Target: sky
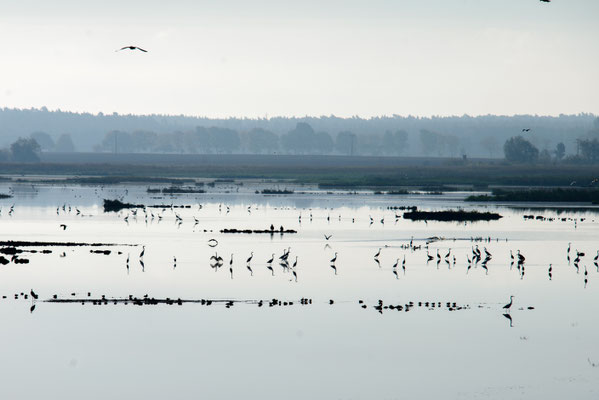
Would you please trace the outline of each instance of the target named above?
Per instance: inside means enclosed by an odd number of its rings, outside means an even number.
[[[599,114],[599,55],[596,44],[599,33],[599,0],[554,0],[549,4],[534,0],[271,0],[167,1],[0,0],[0,107],[61,109],[74,112],[191,115],[219,118],[226,117],[318,116],[325,115],[369,117],[394,114],[404,116],[512,114],[560,115],[585,112]],[[115,50],[128,44],[147,48],[148,53]]]

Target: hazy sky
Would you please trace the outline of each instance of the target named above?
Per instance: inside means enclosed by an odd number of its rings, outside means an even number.
[[[534,0],[356,0],[168,1],[1,0],[0,11],[0,106],[25,108],[46,106],[50,109],[97,112],[186,114],[215,117],[238,116],[310,115],[367,116],[383,115],[522,114],[599,113],[599,0],[553,0],[550,4]],[[146,48],[148,53],[114,51],[129,43]]]

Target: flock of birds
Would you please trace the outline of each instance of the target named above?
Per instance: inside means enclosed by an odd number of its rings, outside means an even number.
[[[451,269],[459,265],[465,265],[466,275],[473,269],[480,269],[489,274],[493,257],[491,250],[478,242],[491,243],[500,239],[483,238],[456,239],[473,241],[470,250],[464,253],[463,246],[454,246],[458,249],[433,247],[435,242],[449,239],[437,238],[433,237],[415,241],[413,238],[404,244],[381,247],[373,254],[373,259],[378,268],[383,268],[381,260],[383,252],[391,252],[398,247],[409,252],[393,256],[393,262],[390,270],[394,279],[399,280],[410,274],[410,266],[420,266],[424,264],[414,257],[413,253],[425,254],[424,265],[434,261],[439,269],[441,262]],[[278,269],[288,275],[291,282],[299,282],[301,270],[299,265],[301,254],[292,254],[292,247],[287,247],[279,255],[272,253],[263,261],[256,262],[253,251],[245,255],[228,254],[226,260],[216,252],[209,258],[210,267],[215,271],[227,269],[231,280],[244,271],[252,278],[256,272],[256,268],[263,268],[273,277]],[[202,218],[196,215],[189,215],[197,206],[197,212],[205,208],[201,203],[196,206],[176,206],[171,204],[156,208],[146,207],[129,209],[116,215],[128,224],[132,220],[136,221],[141,216],[146,223],[156,220],[161,221],[165,218],[173,218],[178,227],[191,219],[194,227],[202,223]],[[139,304],[181,304],[197,300],[168,299],[155,299],[146,295],[141,298],[109,299],[104,295],[99,299],[88,298],[81,302],[104,304],[108,302]],[[410,302],[398,305],[386,305],[380,300],[372,307],[381,313],[385,309],[407,311],[414,307],[440,308],[439,302]],[[569,265],[571,261],[577,272],[583,271],[585,288],[590,277],[586,265],[580,266],[585,253],[571,248],[569,243],[566,256]],[[344,255],[332,250],[331,245],[335,245],[333,234],[324,233],[325,250],[330,248],[331,254],[326,260],[334,274],[338,274],[338,259]],[[313,215],[312,209],[308,209],[305,216],[300,212],[297,218],[300,226],[303,218],[308,218],[310,222],[315,218],[325,218],[329,225],[334,219],[349,221],[353,224],[360,221],[353,215],[348,216],[336,215],[332,218],[331,209],[325,217]],[[510,250],[510,270],[514,267],[519,272],[520,279],[524,279],[526,271],[526,259],[520,250]],[[76,206],[65,203],[56,208],[56,215],[73,215],[81,217],[89,216]],[[509,302],[501,309],[512,325],[511,312],[514,296],[510,296]],[[145,270],[144,257],[147,249],[143,244],[137,258],[142,270]],[[370,215],[366,221],[370,226],[376,223],[385,224],[385,216],[376,218]],[[231,206],[224,204],[218,204],[218,212],[227,215],[231,212]],[[32,289],[29,294],[21,293],[19,298],[39,299],[37,294]],[[219,246],[219,240],[211,237],[206,244],[213,249]],[[464,309],[453,302],[446,304],[449,310]],[[548,278],[552,280],[554,272],[552,263],[548,267]],[[599,250],[593,260],[599,273]],[[172,268],[177,269],[177,255],[172,255]],[[131,254],[127,253],[126,266],[128,271],[131,263]],[[400,214],[394,213],[391,218],[397,223],[401,218]],[[10,217],[15,213],[15,206],[11,205],[8,211]],[[61,223],[58,228],[63,231],[67,230],[67,223]],[[232,306],[236,301],[231,299],[225,303],[227,308]],[[50,301],[67,301],[54,295]],[[248,206],[247,211],[250,215],[257,206]],[[293,305],[293,301],[281,301],[281,305]],[[203,304],[210,305],[217,300],[204,300]],[[70,301],[80,301],[73,292]],[[240,269],[238,264],[245,259],[244,268]],[[277,301],[269,301],[269,306],[278,305]],[[360,299],[360,307],[367,308],[366,304]],[[257,300],[256,304],[263,304],[262,300]],[[178,209],[188,209],[185,213]],[[213,232],[207,228],[203,232]],[[304,298],[298,304],[304,304]],[[31,312],[36,308],[34,303]],[[525,220],[531,217],[525,215]],[[331,298],[330,304],[335,304]]]

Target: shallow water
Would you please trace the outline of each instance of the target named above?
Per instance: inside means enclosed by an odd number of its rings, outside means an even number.
[[[218,185],[204,194],[165,196],[146,193],[147,186],[56,186],[21,184],[0,184],[0,194],[11,190],[15,198],[0,201],[0,240],[105,243],[119,246],[51,247],[52,254],[20,254],[31,263],[0,265],[0,313],[2,317],[0,373],[4,378],[0,391],[1,398],[186,398],[327,398],[356,399],[437,398],[471,399],[561,398],[596,399],[599,393],[599,345],[595,344],[599,331],[599,271],[592,261],[598,250],[599,214],[520,209],[463,203],[464,194],[388,196],[294,187],[295,194],[284,196],[257,195],[254,191],[283,185]],[[413,222],[396,217],[390,206],[416,206],[420,209],[483,209],[504,215],[499,221],[471,223]],[[250,300],[225,307],[225,303],[168,305],[49,303],[55,293],[58,299],[143,298]],[[188,208],[149,209],[147,219],[142,210],[103,213],[103,198],[120,198],[130,203],[192,205]],[[221,234],[223,228],[266,229],[271,225],[297,230],[298,234]],[[480,263],[467,268],[474,245],[493,254],[485,272]],[[269,270],[267,262],[274,252],[275,261],[290,247],[289,265],[297,259],[296,274],[275,262]],[[510,258],[510,250],[526,255],[524,276]],[[569,241],[573,260],[577,249],[586,253],[577,268],[565,258]],[[14,294],[33,290],[40,296],[31,312],[32,298],[14,300]],[[502,314],[511,294],[515,296],[510,321]],[[212,268],[210,257],[217,252],[224,260],[221,268]],[[524,220],[524,214],[542,215],[555,220]],[[380,299],[386,305],[401,305],[403,309],[376,309]],[[272,298],[294,304],[268,307]],[[110,255],[90,253],[90,249],[112,250]],[[252,276],[245,261],[253,251]],[[219,242],[214,249],[208,245],[212,237]],[[300,305],[301,298],[312,299],[312,304]],[[145,245],[142,269],[139,254]],[[391,266],[399,259],[396,276]],[[411,242],[421,250],[405,248]],[[378,264],[373,257],[382,248]],[[232,277],[228,265],[233,253]],[[338,255],[333,269],[329,260]],[[435,258],[427,263],[427,251]]]

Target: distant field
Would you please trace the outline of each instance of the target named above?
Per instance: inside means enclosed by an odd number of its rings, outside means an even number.
[[[58,154],[43,154],[42,163],[30,164],[0,164],[0,173],[5,176],[38,175],[79,176],[82,183],[93,183],[84,177],[96,177],[94,183],[117,183],[129,179],[138,181],[149,178],[235,178],[280,179],[316,184],[326,187],[434,187],[442,190],[444,185],[464,185],[482,188],[489,186],[569,186],[588,187],[593,179],[599,176],[599,165],[567,165],[563,164],[523,165],[509,165],[500,160],[468,160],[440,158],[355,157],[341,156],[238,155],[107,154],[89,153]]]

